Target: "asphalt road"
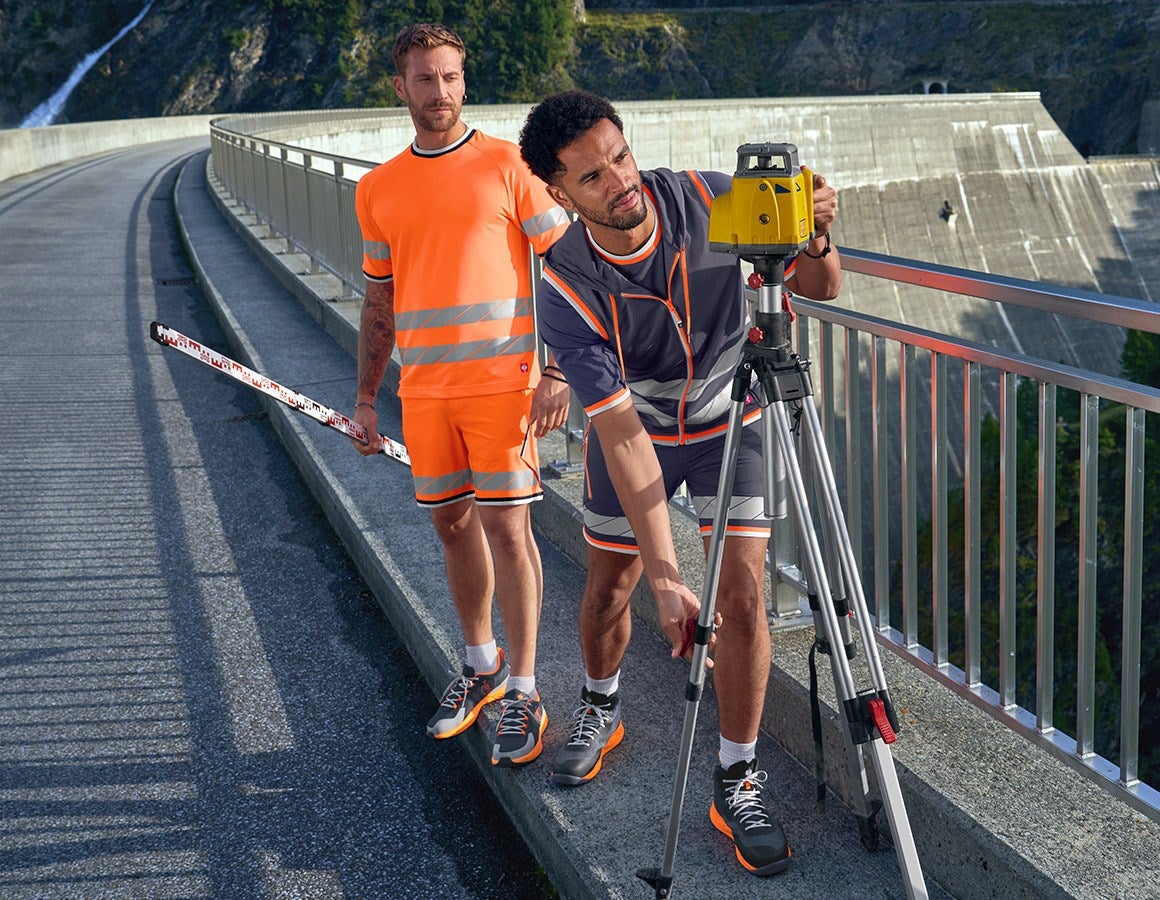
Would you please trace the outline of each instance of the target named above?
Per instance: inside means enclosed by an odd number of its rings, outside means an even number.
[[[256,394],[225,379],[193,379],[147,340],[148,323],[155,318],[220,348],[227,344],[192,275],[176,234],[171,191],[179,163],[206,143],[190,140],[142,147],[0,182],[0,895],[6,897],[536,897],[551,891],[524,844],[456,741],[432,742],[422,731],[435,701],[266,421]]]

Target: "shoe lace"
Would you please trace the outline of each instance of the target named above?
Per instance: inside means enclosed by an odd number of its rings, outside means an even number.
[[[446,707],[450,709],[457,709],[464,701],[467,695],[477,679],[461,674],[449,685],[441,701],[441,707]]]
[[[611,721],[612,715],[600,707],[586,703],[576,709],[573,714],[575,721],[568,742],[568,746],[589,746],[595,739],[599,731]]]
[[[770,826],[769,815],[762,801],[761,793],[768,776],[764,770],[753,771],[738,779],[723,779],[727,793],[726,800],[733,815],[747,831],[753,828]]]
[[[502,702],[502,710],[496,733],[498,737],[505,734],[525,734],[527,731],[530,712],[531,699],[521,695],[516,699]]]

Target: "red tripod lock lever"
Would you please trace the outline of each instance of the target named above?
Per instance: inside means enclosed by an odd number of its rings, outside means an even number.
[[[875,726],[881,735],[884,743],[890,744],[896,741],[896,734],[890,723],[883,701],[877,698],[868,702],[869,711]]]

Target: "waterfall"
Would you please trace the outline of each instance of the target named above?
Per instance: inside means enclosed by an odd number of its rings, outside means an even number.
[[[148,0],[143,9],[123,28],[110,40],[98,49],[90,53],[81,60],[61,87],[49,98],[37,106],[21,123],[22,128],[52,125],[71,93],[83,77],[104,54],[126,34],[138,25],[156,0]]]

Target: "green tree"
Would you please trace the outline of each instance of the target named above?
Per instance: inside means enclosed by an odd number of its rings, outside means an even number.
[[[566,69],[574,56],[573,40],[574,16],[571,0],[545,0],[536,4],[517,0],[462,0],[448,23],[459,32],[468,48],[466,77],[472,102],[486,103],[529,102],[538,100],[547,93],[572,85]]]

